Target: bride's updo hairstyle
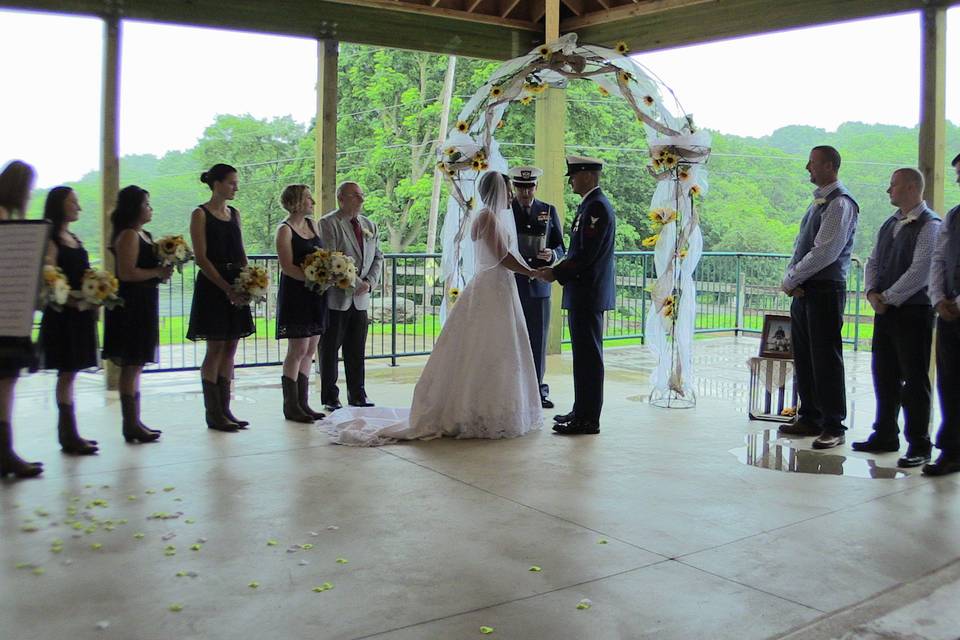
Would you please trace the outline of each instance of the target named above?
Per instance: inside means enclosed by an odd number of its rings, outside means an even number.
[[[206,183],[213,192],[215,183],[223,181],[231,174],[237,173],[237,171],[233,166],[222,163],[217,163],[211,167],[208,171],[203,172],[200,177],[200,181],[205,184]]]
[[[507,199],[506,185],[501,174],[495,171],[488,171],[481,179],[478,188],[479,196],[485,207],[492,211],[497,212],[507,208],[508,204]]]

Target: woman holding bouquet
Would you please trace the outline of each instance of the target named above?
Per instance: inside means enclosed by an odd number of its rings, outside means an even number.
[[[282,274],[280,279],[277,306],[276,339],[288,339],[287,351],[283,364],[282,384],[284,417],[288,420],[304,423],[323,418],[324,414],[312,410],[308,404],[310,367],[321,336],[326,326],[327,312],[326,295],[324,291],[312,291],[308,289],[303,264],[306,257],[323,246],[315,224],[311,217],[314,211],[315,202],[307,185],[287,185],[281,196],[281,204],[289,215],[278,228],[276,235],[276,249]]]
[[[210,429],[233,432],[250,424],[235,417],[230,410],[230,387],[233,374],[235,355],[239,340],[254,333],[254,325],[248,299],[234,290],[233,283],[247,263],[242,237],[239,212],[227,203],[234,198],[238,189],[237,169],[225,164],[216,164],[199,179],[211,189],[211,198],[194,210],[191,217],[190,230],[196,262],[200,270],[195,283],[187,338],[194,341],[207,340],[207,350],[201,368],[201,374],[207,425]]]
[[[30,340],[11,337],[0,337],[0,479],[11,473],[18,478],[35,477],[43,472],[42,462],[27,462],[20,458],[13,449],[12,417],[15,386],[21,369],[35,366]],[[0,221],[24,218],[36,173],[31,166],[16,159],[6,165],[0,175]]]
[[[58,374],[55,394],[59,413],[58,426],[58,438],[63,452],[72,454],[87,455],[98,453],[97,441],[83,439],[78,433],[74,407],[74,382],[78,371],[98,367],[97,309],[80,309],[74,299],[69,301],[58,310],[49,305],[44,311],[40,331],[44,368],[56,370]],[[79,238],[69,230],[70,224],[78,220],[81,209],[76,192],[68,186],[57,186],[48,193],[44,210],[44,218],[52,223],[47,263],[59,267],[66,276],[72,291],[81,291],[84,273],[90,266],[87,252]]]
[[[119,387],[123,420],[123,435],[127,442],[150,442],[158,439],[161,432],[147,427],[140,421],[140,377],[144,364],[157,361],[157,350],[159,342],[159,282],[169,279],[173,268],[160,265],[151,235],[142,227],[153,218],[148,191],[131,184],[118,192],[116,208],[111,214],[112,231],[110,251],[115,255],[120,297],[124,300],[123,306],[105,310],[103,357],[112,361],[120,367]]]

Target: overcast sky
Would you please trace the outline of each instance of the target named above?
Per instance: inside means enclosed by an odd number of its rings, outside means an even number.
[[[761,137],[786,124],[807,124],[831,130],[847,120],[915,126],[919,112],[919,17],[918,13],[768,35],[639,55],[639,60],[668,83],[699,125],[727,133]],[[289,115],[306,123],[315,111],[316,46],[309,40],[129,22],[124,27],[121,123],[121,154],[156,153],[191,147],[217,113],[249,113],[258,117]],[[0,100],[0,164],[18,156],[37,166],[40,187],[77,179],[99,165],[99,119],[102,31],[100,20],[0,10],[0,48],[5,94]],[[947,118],[960,123],[960,8],[948,13],[948,57]]]

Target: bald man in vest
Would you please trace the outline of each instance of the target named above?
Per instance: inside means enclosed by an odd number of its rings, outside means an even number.
[[[838,179],[841,160],[839,152],[831,146],[817,146],[811,150],[806,168],[811,183],[815,184],[814,198],[802,220],[793,256],[782,283],[782,290],[791,298],[791,325],[797,386],[800,402],[797,422],[780,427],[781,434],[796,436],[817,436],[811,445],[817,449],[833,448],[845,442],[845,427],[842,422],[846,417],[845,379],[841,335],[846,294],[846,287],[859,211],[857,203]]]
[[[932,447],[929,435],[931,404],[931,386],[929,373],[934,317],[928,292],[932,256],[942,219],[923,201],[924,177],[914,168],[900,168],[892,174],[888,191],[891,204],[899,208],[881,225],[875,246],[866,267],[866,296],[875,313],[872,346],[872,369],[876,403],[876,414],[872,434],[866,440],[852,443],[855,451],[880,453],[899,451],[899,412],[903,410],[907,451],[898,461],[899,467],[919,467],[929,462]]]
[[[936,461],[923,467],[923,475],[938,476],[960,472],[960,204],[947,214],[941,227],[932,261],[929,294],[938,316],[937,323],[936,363],[937,367],[937,386],[941,410],[941,423],[936,440],[936,446],[941,452]],[[951,161],[960,185],[960,153]]]

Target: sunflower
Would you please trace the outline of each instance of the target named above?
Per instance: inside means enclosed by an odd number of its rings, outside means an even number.
[[[615,49],[618,53],[622,55],[626,55],[629,51],[629,47],[625,41],[620,41],[616,43]]]
[[[628,83],[632,78],[632,76],[628,71],[620,70],[617,75],[619,81],[623,83]]]
[[[681,249],[678,255],[680,259],[684,259],[686,258],[688,254],[688,250],[686,248],[682,249]]]
[[[524,90],[532,94],[539,94],[545,91],[547,87],[547,85],[543,83],[528,83],[530,82],[524,84]]]
[[[505,125],[505,121],[504,120],[500,120],[497,124],[496,128],[498,129],[502,129]]]
[[[532,96],[528,95],[527,95],[523,97],[518,101],[523,105],[529,105],[533,100]]]
[[[460,290],[456,287],[452,287],[448,292],[448,298],[451,305],[456,302],[460,294]]]
[[[673,169],[676,165],[677,167],[678,160],[677,156],[672,154],[668,154],[663,161],[664,166],[669,169]]]
[[[701,192],[701,191],[698,185],[693,185],[692,187],[691,185],[689,192],[692,197],[699,196]]]
[[[457,148],[454,146],[450,146],[444,150],[444,154],[450,156],[454,155],[457,151]]]
[[[610,95],[610,92],[602,86],[598,85],[597,85],[599,93],[603,96],[605,96],[605,97]]]
[[[650,95],[645,95],[643,99],[644,104],[649,107],[649,106],[653,106],[655,103],[655,99]]]
[[[440,171],[443,171],[445,167],[444,163],[442,161],[438,161],[436,165],[436,169]]]
[[[472,210],[475,206],[475,198],[471,197],[468,201],[467,199],[466,205],[468,210]]]
[[[499,98],[503,95],[503,90],[501,86],[492,86],[490,93],[491,97],[495,98]]]
[[[674,316],[675,308],[675,296],[671,295],[665,299],[661,311],[665,317],[670,318]]]
[[[655,247],[659,239],[659,234],[655,234],[643,239],[641,243],[643,247],[648,248]]]
[[[471,167],[475,170],[481,170],[483,163],[481,160],[473,160],[471,164]]]
[[[544,45],[538,49],[539,55],[545,59],[549,59],[551,55],[551,50],[548,46]]]
[[[489,165],[488,164],[485,160],[484,162],[481,162],[480,170],[483,171],[487,170]]]
[[[659,172],[662,168],[662,161],[658,158],[652,158],[651,163],[652,167]]]
[[[463,120],[457,122],[455,126],[458,132],[465,133],[469,130],[469,124]]]
[[[687,165],[680,165],[678,172],[678,177],[681,181],[685,181],[689,179],[690,175],[690,167]]]

